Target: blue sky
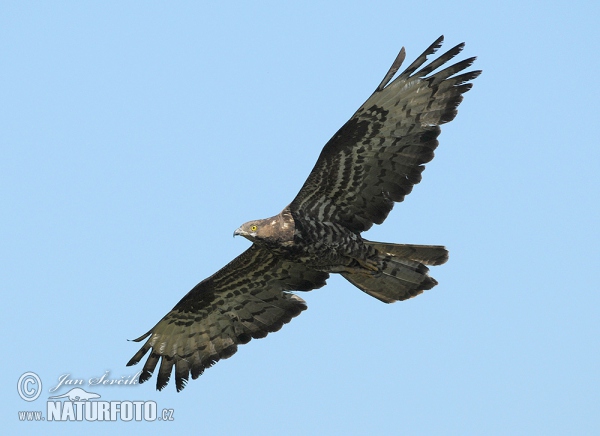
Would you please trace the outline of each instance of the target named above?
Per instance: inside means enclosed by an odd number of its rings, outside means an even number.
[[[600,430],[599,291],[595,277],[600,263],[598,145],[598,2],[423,2],[366,2],[227,2],[3,2],[0,6],[0,271],[3,302],[3,357],[1,411],[6,434],[105,433],[127,431],[238,434],[597,434]],[[216,365],[177,394],[172,383],[159,393],[152,382],[139,386],[86,387],[106,400],[155,401],[160,409],[174,409],[174,421],[149,423],[19,422],[17,411],[43,410],[60,375],[87,380],[109,371],[112,379],[130,376],[142,367],[124,367],[139,345],[126,341],[145,333],[196,283],[218,270],[250,244],[230,235],[243,222],[276,214],[296,195],[324,144],[376,88],[402,45],[410,62],[442,33],[448,48],[465,40],[464,57],[478,55],[476,67],[485,70],[461,105],[457,118],[443,129],[435,159],[427,166],[422,183],[367,238],[380,241],[447,245],[451,261],[431,270],[440,285],[413,300],[386,306],[335,276],[324,289],[302,294],[310,308],[279,332],[241,347],[235,356]],[[19,376],[33,370],[42,380],[41,396],[34,402],[23,402],[16,389]]]

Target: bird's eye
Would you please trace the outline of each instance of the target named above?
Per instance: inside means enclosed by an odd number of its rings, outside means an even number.
[[[255,231],[257,230],[257,226],[256,225],[252,225],[250,228],[251,231]]]

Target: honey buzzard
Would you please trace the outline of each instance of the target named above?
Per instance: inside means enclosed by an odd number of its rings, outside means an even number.
[[[135,341],[148,340],[127,364],[134,365],[150,352],[139,379],[141,384],[149,379],[160,361],[156,386],[159,391],[166,386],[174,369],[177,392],[184,388],[190,375],[195,379],[216,362],[234,355],[238,346],[276,331],[307,308],[305,301],[289,291],[309,291],[325,285],[330,273],[338,273],[364,292],[386,303],[409,299],[438,284],[429,274],[427,265],[440,265],[448,260],[448,251],[442,246],[397,244],[368,241],[360,235],[373,225],[382,223],[396,202],[401,202],[419,181],[425,164],[433,159],[441,124],[454,120],[458,106],[480,71],[462,72],[474,62],[474,57],[446,66],[464,47],[461,43],[423,67],[427,60],[442,44],[441,36],[405,70],[393,80],[406,55],[403,47],[377,89],[324,147],[313,169],[296,197],[278,216],[247,222],[233,233],[253,241],[252,246],[220,270],[197,285],[153,328]]]

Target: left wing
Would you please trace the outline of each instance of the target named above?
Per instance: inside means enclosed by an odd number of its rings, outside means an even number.
[[[325,146],[307,180],[290,206],[293,215],[313,218],[321,222],[329,221],[340,224],[357,233],[369,229],[374,223],[379,224],[383,222],[396,202],[400,202],[420,180],[424,165],[433,158],[441,125],[454,119],[463,94],[471,88],[472,84],[468,83],[479,75],[482,71],[473,71],[455,75],[471,65],[476,58],[466,59],[434,73],[460,52],[465,45],[461,43],[422,68],[428,57],[440,47],[444,37],[440,37],[403,72],[396,79],[392,80],[405,58],[403,47],[384,79],[371,96]]]
[[[306,308],[306,303],[299,297],[286,291],[292,290],[307,291],[322,287],[329,274],[309,269],[300,264],[285,262],[255,244],[212,276],[199,283],[153,328],[135,341],[148,340],[126,365],[135,365],[151,350],[139,380],[141,384],[149,379],[161,358],[156,387],[161,391],[168,383],[174,365],[177,392],[185,388],[190,373],[195,380],[209,367],[218,361],[232,356],[237,350],[237,345],[247,343],[253,338],[264,338],[268,333],[277,331]]]

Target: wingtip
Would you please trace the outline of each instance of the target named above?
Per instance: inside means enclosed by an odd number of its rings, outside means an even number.
[[[136,342],[140,342],[145,339],[151,334],[153,330],[151,329],[146,333],[139,337],[135,339],[128,339],[128,341]]]
[[[395,59],[390,68],[377,88],[375,92],[381,91],[390,82],[401,66],[404,61],[406,56],[406,52],[405,47],[402,47]]]
[[[441,35],[428,47],[422,55],[428,56],[435,53],[436,51],[442,47],[444,40],[444,35]]]

